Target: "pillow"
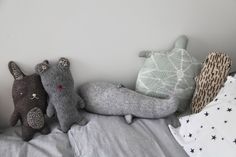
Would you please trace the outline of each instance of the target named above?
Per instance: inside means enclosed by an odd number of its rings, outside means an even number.
[[[115,84],[103,82],[93,82],[91,83],[87,83],[81,86],[79,90],[81,96],[84,100],[86,104],[85,109],[90,112],[105,115],[111,115],[124,116],[127,123],[130,124],[132,121],[132,117],[149,118],[160,118],[165,117],[175,112],[177,108],[179,102],[175,97],[171,97],[168,99],[160,99],[144,95],[131,90],[119,84]]]
[[[200,65],[198,61],[194,58],[186,51],[187,41],[187,36],[181,36],[175,41],[175,46],[172,50],[168,51],[152,52],[143,52],[139,55],[142,57],[146,57],[146,59],[143,66],[139,72],[136,84],[136,91],[151,96],[160,97],[164,97],[168,95],[172,95],[174,93],[179,100],[180,100],[180,104],[177,110],[183,112],[190,103],[195,87],[195,83],[194,78],[200,70]]]
[[[203,107],[213,100],[215,96],[216,96],[223,85],[227,77],[232,64],[229,56],[223,53],[218,53],[214,52],[209,54],[203,64],[203,68],[202,68],[200,73],[196,78],[196,87],[191,106],[192,110],[192,112],[196,113],[201,111]]]
[[[182,126],[176,129],[170,126],[169,126],[171,131],[178,142],[190,156],[206,157],[213,156],[223,157],[221,156],[230,157],[236,157],[236,138],[235,134],[236,130],[235,123],[236,125],[236,98],[236,79],[230,76],[228,76],[226,81],[224,85],[220,90],[215,99],[206,106],[199,113],[179,118]]]

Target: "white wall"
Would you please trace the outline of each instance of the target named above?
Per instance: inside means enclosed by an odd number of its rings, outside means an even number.
[[[142,63],[142,59],[137,57],[138,52],[144,49],[163,49],[170,46],[177,36],[181,34],[186,34],[190,37],[189,52],[201,60],[205,57],[208,52],[214,50],[224,51],[230,54],[233,60],[236,60],[236,0],[0,0],[0,87],[0,120],[2,125],[6,123],[13,109],[13,105],[11,97],[11,88],[13,79],[8,70],[7,65],[9,60],[15,60],[29,74],[33,72],[35,64],[40,62],[46,58],[54,61],[61,56],[65,56],[71,59],[72,67],[72,71],[77,85],[92,80],[106,80],[120,82],[130,87],[134,86],[138,70]],[[234,64],[234,69],[236,68],[236,64]]]

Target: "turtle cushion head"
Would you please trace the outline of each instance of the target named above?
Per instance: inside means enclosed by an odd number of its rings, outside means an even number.
[[[173,94],[179,99],[180,103],[178,107],[178,111],[183,112],[187,106],[190,106],[190,102],[195,88],[195,82],[194,78],[199,72],[201,67],[197,60],[188,53],[186,49],[188,41],[187,37],[183,35],[178,38],[175,42],[173,49],[164,51],[144,51],[139,54],[140,57],[146,57],[145,61],[140,71],[139,72],[136,84],[136,91],[151,96],[160,97],[164,97],[169,96]]]
[[[72,75],[70,71],[70,63],[68,59],[66,58],[60,58],[57,64],[51,65],[50,65],[48,61],[45,61],[39,64],[35,67],[36,72],[40,75],[44,88],[48,94],[49,96],[49,100],[47,109],[47,113],[48,117],[52,117],[55,113],[56,114],[59,121],[60,127],[63,132],[67,132],[74,123],[77,123],[83,125],[86,123],[85,119],[80,116],[78,111],[77,109],[78,107],[82,108],[84,107],[84,103],[80,96],[75,92],[74,87],[74,83]]]
[[[46,113],[47,100],[47,96],[46,92],[43,87],[41,81],[40,76],[36,74],[28,75],[26,76],[21,70],[15,62],[11,61],[8,65],[10,71],[14,78],[14,81],[12,89],[12,94],[14,105],[15,106],[14,111],[11,117],[10,124],[11,126],[15,126],[18,120],[21,120],[22,126],[22,136],[23,140],[27,141],[31,139],[33,137],[34,133],[38,132],[38,131],[45,134],[50,132],[45,122],[44,114]]]

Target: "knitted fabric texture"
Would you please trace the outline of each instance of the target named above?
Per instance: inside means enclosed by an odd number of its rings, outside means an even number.
[[[174,97],[167,99],[159,99],[141,94],[126,88],[119,84],[115,84],[103,82],[95,82],[93,83],[88,83],[81,86],[79,90],[82,97],[86,103],[86,110],[91,112],[100,114],[105,115],[114,115],[125,116],[125,120],[129,123],[133,122],[132,121],[132,117],[153,118],[160,118],[165,117],[175,112],[177,108],[178,104],[178,100]]]
[[[43,87],[40,79],[40,75],[34,74],[27,76],[23,73],[16,63],[11,61],[8,66],[9,66],[9,69],[15,80],[14,81],[12,89],[12,94],[15,108],[13,113],[11,117],[10,123],[12,126],[16,125],[17,121],[21,119],[22,125],[22,136],[23,140],[28,141],[31,139],[36,132],[40,132],[44,134],[46,134],[50,132],[50,131],[45,122],[44,115],[46,112],[47,100],[47,96],[46,92]]]
[[[84,119],[80,116],[78,110],[77,111],[78,105],[77,107],[78,104],[80,108],[84,108],[84,103],[80,96],[75,92],[74,87],[74,81],[72,77],[72,75],[70,71],[70,63],[68,59],[64,58],[60,58],[57,64],[54,65],[50,65],[48,61],[44,61],[44,62],[37,65],[36,66],[36,71],[40,76],[44,87],[49,96],[49,98],[47,110],[47,116],[52,117],[55,113],[59,121],[59,122],[61,128],[60,128],[63,132],[67,132],[74,123],[79,123],[77,124],[83,125],[86,123]]]

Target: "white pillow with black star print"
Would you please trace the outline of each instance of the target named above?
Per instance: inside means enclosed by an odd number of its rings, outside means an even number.
[[[236,78],[228,76],[227,80],[224,85],[224,86],[214,100],[205,107],[200,113],[187,116],[180,118],[181,125],[182,126],[176,129],[170,126],[169,126],[171,131],[173,135],[176,139],[183,147],[190,157],[195,157],[193,156],[206,157],[212,156],[217,157],[236,157]]]

